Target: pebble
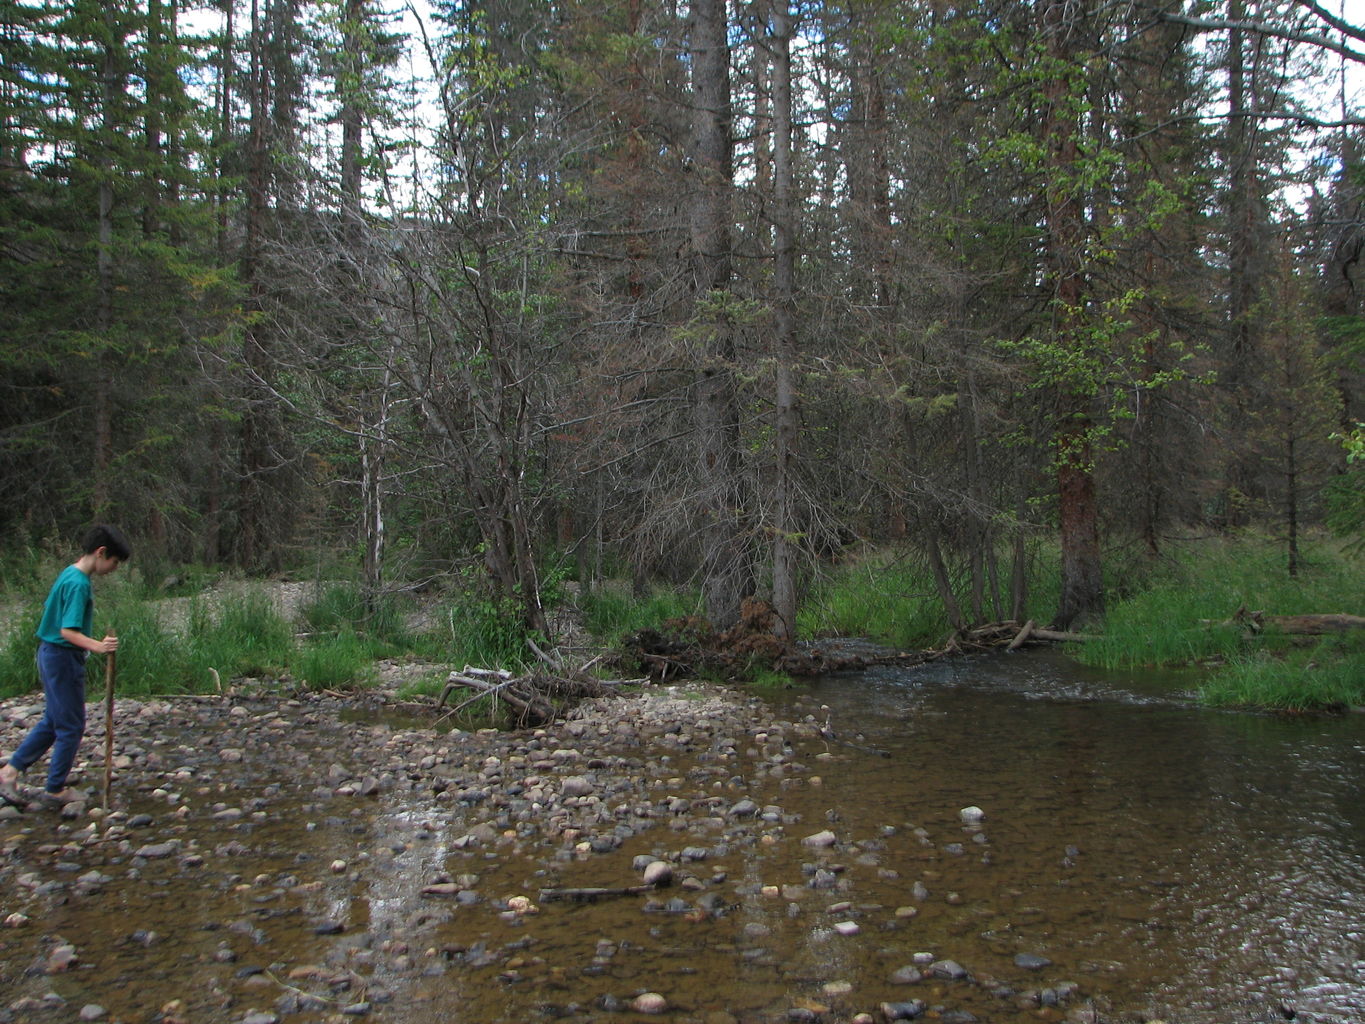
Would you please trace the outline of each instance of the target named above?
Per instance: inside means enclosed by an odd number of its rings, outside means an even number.
[[[642,876],[644,883],[650,885],[667,885],[673,880],[673,867],[668,863],[661,860],[654,860],[645,866]]]
[[[956,961],[949,959],[935,961],[930,967],[930,973],[938,977],[954,980],[962,980],[968,978],[968,972]]]
[[[636,997],[632,1002],[632,1008],[637,1012],[647,1014],[662,1014],[668,1009],[668,1003],[664,996],[655,992],[646,992]]]
[[[923,1001],[916,1000],[905,1002],[882,1002],[879,1008],[884,1018],[888,1021],[916,1019],[924,1014],[927,1007]]]

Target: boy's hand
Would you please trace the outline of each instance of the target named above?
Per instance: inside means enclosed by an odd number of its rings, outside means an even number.
[[[105,636],[99,645],[99,652],[105,654],[113,653],[117,650],[119,641],[115,635],[110,634]]]

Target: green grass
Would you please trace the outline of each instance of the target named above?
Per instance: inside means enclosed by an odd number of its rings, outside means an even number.
[[[366,685],[374,680],[373,662],[379,658],[412,656],[447,663],[516,667],[531,660],[526,633],[514,608],[465,593],[454,594],[440,617],[441,626],[423,635],[407,630],[400,604],[392,598],[366,603],[358,586],[343,583],[323,585],[300,612],[299,630],[275,608],[266,587],[247,584],[219,595],[203,591],[180,599],[189,603],[182,622],[174,628],[161,622],[161,593],[131,571],[96,582],[96,633],[112,628],[121,640],[117,663],[119,692],[134,695],[213,692],[215,671],[224,686],[233,678],[293,679],[308,687],[332,689]],[[37,691],[33,633],[45,592],[32,585],[7,591],[7,602],[12,609],[9,631],[0,641],[0,696],[15,695]],[[54,577],[60,565],[23,572],[25,580]],[[103,672],[102,657],[89,662],[90,679]]]
[[[747,685],[756,689],[775,690],[793,687],[796,683],[789,674],[765,669],[760,669],[754,673],[752,678],[748,681]]]
[[[291,674],[310,689],[345,689],[373,682],[375,674],[373,667],[373,647],[369,642],[352,631],[344,629],[336,634],[320,639],[311,639],[297,647],[290,658]]]
[[[1329,639],[1309,649],[1241,657],[1216,673],[1200,690],[1201,701],[1212,706],[1266,709],[1300,712],[1320,710],[1341,710],[1365,705],[1365,643]]]
[[[1365,637],[1350,637],[1316,644],[1308,653],[1301,648],[1303,638],[1279,636],[1272,629],[1259,634],[1230,621],[1240,609],[1276,615],[1347,612],[1360,614],[1365,559],[1336,542],[1322,541],[1304,548],[1304,563],[1296,577],[1287,575],[1282,548],[1267,539],[1250,536],[1226,541],[1205,541],[1174,552],[1150,567],[1144,578],[1129,583],[1127,598],[1111,603],[1102,636],[1074,648],[1081,661],[1105,668],[1194,665],[1209,665],[1214,674],[1201,690],[1201,700],[1216,705],[1301,710],[1365,703]]]
[[[402,608],[396,598],[386,595],[367,602],[361,586],[343,583],[320,585],[313,599],[303,606],[300,613],[305,628],[312,633],[323,635],[353,634],[378,656],[388,651],[400,651],[408,648],[414,640],[405,626]]]
[[[579,604],[584,617],[585,628],[596,637],[610,644],[618,643],[624,638],[645,628],[656,628],[667,619],[682,618],[697,612],[698,599],[696,594],[662,589],[656,590],[643,598],[637,598],[611,586],[600,586],[582,593]]]
[[[817,583],[798,612],[797,629],[800,636],[831,636],[864,637],[903,648],[927,647],[940,643],[950,629],[931,576],[923,569],[883,553],[840,565]]]
[[[433,697],[438,697],[447,683],[449,672],[443,668],[439,668],[402,684],[397,691],[397,696],[401,699],[409,699],[416,696]]]
[[[509,602],[500,602],[485,597],[458,593],[442,610],[439,627],[424,640],[423,647],[444,662],[514,669],[527,663],[534,657],[526,643],[528,636],[517,609]]]

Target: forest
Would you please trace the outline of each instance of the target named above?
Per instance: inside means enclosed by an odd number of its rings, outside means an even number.
[[[795,636],[801,605],[831,567],[874,550],[921,567],[952,627],[1023,618],[1046,577],[1056,598],[1032,616],[1061,630],[1096,626],[1130,567],[1178,545],[1255,532],[1271,539],[1288,577],[1301,571],[1306,540],[1334,529],[1347,549],[1365,533],[1365,321],[1362,317],[1365,26],[1312,0],[827,0],[435,0],[428,9],[378,0],[0,0],[0,544],[8,553],[59,548],[91,520],[120,523],[145,574],[198,564],[260,576],[323,572],[356,578],[369,598],[452,582],[484,593],[531,635],[549,634],[546,593],[562,579],[686,590],[716,629],[734,624],[748,595],[770,603],[777,634]]]

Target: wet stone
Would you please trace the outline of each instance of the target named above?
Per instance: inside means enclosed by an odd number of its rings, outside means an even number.
[[[665,1012],[668,1008],[667,1000],[663,995],[653,992],[646,992],[635,998],[631,1005],[636,1012],[647,1014],[660,1014]]]
[[[753,817],[757,815],[759,811],[758,805],[752,800],[746,798],[735,803],[730,809],[729,816],[736,818],[744,818]]]
[[[645,884],[654,885],[665,885],[672,881],[673,875],[673,870],[671,865],[664,861],[655,860],[644,866],[642,878]]]
[[[968,972],[959,964],[955,961],[950,959],[935,961],[930,968],[930,972],[937,977],[945,978],[951,980],[965,980],[968,976]]]
[[[912,1000],[904,1002],[882,1002],[879,1007],[883,1016],[887,1021],[906,1020],[913,1020],[923,1015],[926,1010],[926,1004],[920,1000]]]

